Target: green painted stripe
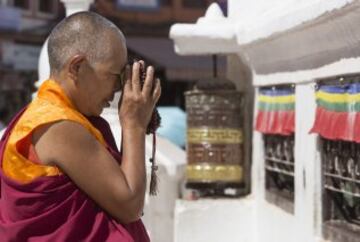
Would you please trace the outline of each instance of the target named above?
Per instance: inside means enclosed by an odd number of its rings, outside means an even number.
[[[295,103],[271,103],[259,102],[258,109],[262,111],[293,111],[295,108]]]
[[[337,102],[327,102],[323,100],[319,99],[317,101],[318,106],[322,107],[327,110],[331,111],[340,112],[360,112],[360,102],[353,103],[341,102],[343,103]]]

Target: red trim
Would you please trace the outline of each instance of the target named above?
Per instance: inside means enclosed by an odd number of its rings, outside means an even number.
[[[265,134],[291,135],[294,133],[295,129],[295,112],[293,111],[258,111],[257,117],[256,120],[255,130]]]
[[[317,107],[315,121],[313,127],[310,131],[310,133],[316,133],[328,139],[335,140],[340,140],[351,141],[360,143],[360,113],[356,112],[348,113],[350,112],[337,112],[329,111],[321,107]]]

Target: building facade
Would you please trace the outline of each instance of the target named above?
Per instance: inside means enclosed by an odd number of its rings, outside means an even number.
[[[183,107],[184,103],[182,92],[187,90],[201,77],[211,76],[212,61],[211,57],[190,58],[186,57],[182,58],[175,55],[171,44],[167,37],[170,25],[178,21],[192,22],[204,13],[211,0],[194,1],[181,0],[169,1],[137,1],[137,5],[132,1],[120,0],[116,1],[98,0],[92,2],[90,9],[106,17],[119,26],[129,39],[129,59],[140,58],[157,67],[157,75],[165,80],[163,86],[166,91],[161,100],[161,105],[175,105]],[[65,8],[63,2],[58,0],[45,1],[39,0],[2,0],[0,7],[0,81],[0,89],[3,93],[0,103],[0,110],[2,110],[3,122],[7,122],[12,115],[29,101],[34,90],[34,83],[38,78],[36,72],[38,65],[38,59],[42,45],[53,27],[65,16]],[[148,52],[148,48],[141,48],[145,43],[152,46],[153,51]],[[172,62],[164,61],[167,56],[173,60]],[[69,1],[76,5],[82,1]],[[167,75],[169,71],[178,74]],[[183,73],[190,73],[184,79]],[[220,67],[224,66],[222,59]],[[173,96],[169,93],[178,93]]]
[[[163,0],[143,1],[139,1],[141,4],[132,3],[131,1],[122,0],[114,1],[97,0],[93,7],[97,12],[112,20],[129,36],[134,35],[167,37],[170,26],[176,22],[193,22],[198,18],[204,14],[206,9],[215,0],[200,0],[196,1],[186,0]]]
[[[1,121],[7,123],[14,114],[31,100],[31,93],[35,90],[34,83],[37,78],[38,59],[42,45],[51,29],[54,25],[63,15],[63,8],[59,1],[54,0],[48,1],[33,0],[29,1],[13,0],[2,0],[0,6],[0,103]]]

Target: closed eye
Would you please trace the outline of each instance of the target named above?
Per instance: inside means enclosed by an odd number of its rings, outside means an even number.
[[[116,86],[115,90],[118,91],[122,90],[123,87],[125,83],[125,67],[127,66],[124,66],[124,69],[123,67],[120,73],[111,73],[114,77],[115,75],[116,81]]]
[[[115,92],[122,90],[122,89],[124,85],[124,73],[116,74],[112,73],[113,77],[114,75],[116,79],[115,84]]]

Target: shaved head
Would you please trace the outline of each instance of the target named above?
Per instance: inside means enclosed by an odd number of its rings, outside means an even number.
[[[110,36],[116,36],[121,44],[125,47],[125,39],[123,34],[115,25],[105,18],[93,12],[79,12],[68,17],[61,21],[52,31],[49,37],[48,44],[48,50],[50,69],[50,74],[55,74],[59,73],[70,58],[78,54],[86,55],[86,57],[90,64],[95,64],[109,58],[112,52],[112,46],[110,43]]]

